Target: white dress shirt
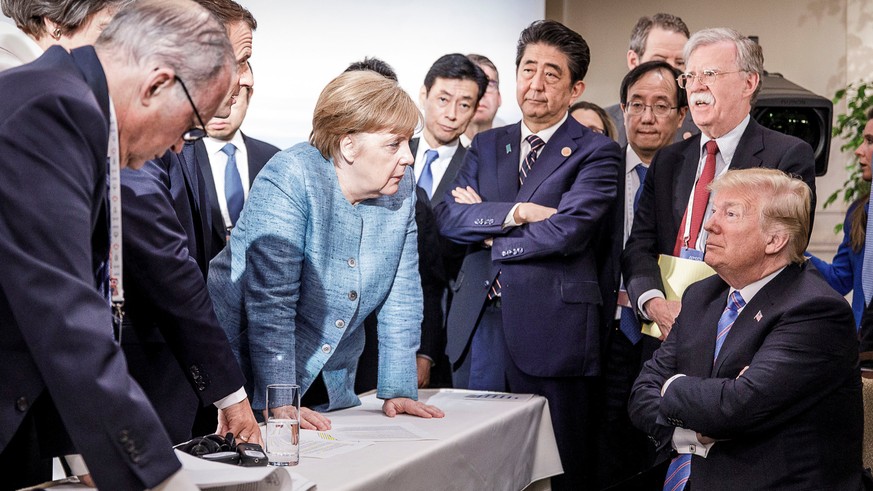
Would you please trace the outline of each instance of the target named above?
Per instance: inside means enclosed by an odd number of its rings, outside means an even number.
[[[237,131],[235,135],[229,142],[215,139],[210,137],[203,138],[209,160],[215,186],[215,190],[225,227],[231,227],[231,222],[226,201],[225,188],[225,173],[228,157],[221,149],[228,143],[232,143],[236,148],[235,158],[238,171],[240,176],[245,200],[248,196],[250,184],[247,151],[241,132]]]
[[[430,147],[423,134],[418,135],[419,140],[414,163],[414,171],[417,184],[418,183],[425,164],[425,152],[430,149],[437,151],[438,156],[430,165],[432,177],[433,189],[429,190],[430,194],[433,195],[433,193],[440,184],[454,155],[457,150],[461,142],[457,138],[453,143],[435,148]]]

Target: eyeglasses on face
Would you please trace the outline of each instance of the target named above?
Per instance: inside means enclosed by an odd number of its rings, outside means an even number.
[[[489,77],[487,86],[486,91],[491,92],[498,92],[499,88],[499,81],[495,79],[490,79]]]
[[[701,85],[708,86],[714,83],[719,75],[724,75],[743,72],[740,70],[725,72],[713,69],[707,69],[698,74],[691,72],[687,72],[680,75],[676,80],[680,88],[684,89],[696,78]]]
[[[657,103],[652,105],[648,105],[638,101],[633,101],[625,104],[625,113],[635,116],[642,115],[647,108],[651,109],[654,115],[659,116],[667,116],[672,111],[678,109],[678,107],[672,107],[664,103]]]
[[[175,76],[175,80],[179,82],[192,108],[200,127],[192,127],[183,133],[182,138],[185,141],[191,142],[199,140],[207,136],[205,129],[205,125],[186,86],[180,77]]]

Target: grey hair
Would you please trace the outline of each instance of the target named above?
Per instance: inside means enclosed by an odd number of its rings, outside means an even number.
[[[3,13],[14,21],[18,28],[37,39],[47,34],[43,20],[47,19],[59,25],[65,34],[75,33],[92,15],[107,8],[119,10],[133,3],[136,0],[0,0],[0,7]]]
[[[760,79],[763,75],[764,60],[762,50],[759,44],[735,30],[730,28],[710,28],[698,31],[691,36],[684,49],[684,56],[687,61],[694,50],[700,47],[725,42],[729,42],[735,45],[737,54],[736,63],[738,69],[748,73],[757,73],[759,77],[759,83],[752,97],[753,103],[761,88]]]
[[[236,63],[232,47],[228,39],[225,29],[214,16],[202,7],[189,0],[137,0],[134,4],[118,13],[102,33],[95,44],[96,49],[126,61],[130,64],[151,69],[160,66],[172,68],[192,92],[202,89],[224,70],[232,71]]]

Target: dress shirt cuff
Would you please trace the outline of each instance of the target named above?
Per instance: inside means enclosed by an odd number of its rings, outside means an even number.
[[[664,397],[665,393],[666,393],[667,389],[672,382],[677,379],[686,375],[684,374],[676,374],[668,379],[664,384],[662,387],[661,392],[661,397]]]
[[[219,410],[223,410],[230,406],[238,403],[246,399],[247,395],[244,388],[240,387],[237,391],[219,400],[214,403],[215,407]]]
[[[422,358],[427,360],[430,362],[430,366],[433,367],[435,364],[434,360],[429,356],[423,353],[417,353],[417,358]]]
[[[638,302],[638,310],[646,320],[652,320],[648,315],[643,306],[644,306],[646,302],[654,298],[660,298],[665,299],[664,293],[656,289],[652,289],[647,291],[640,295]]]
[[[510,210],[504,220],[502,228],[505,228],[519,226],[520,224],[515,221],[514,216],[516,210],[520,205],[522,203],[516,203]]]
[[[188,490],[197,490],[198,488],[187,474],[184,469],[179,469],[179,470],[150,490],[152,491]]]
[[[694,454],[706,458],[710,449],[716,443],[703,444],[697,439],[696,432],[689,429],[676,427],[674,431],[672,442],[675,449],[681,454]]]
[[[80,454],[73,454],[69,455],[65,455],[64,457],[73,475],[79,476],[88,474],[90,473],[85,462],[83,458]]]

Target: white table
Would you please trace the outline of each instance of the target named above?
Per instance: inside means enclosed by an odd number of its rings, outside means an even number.
[[[326,459],[313,459],[302,455],[300,464],[288,469],[315,482],[319,491],[384,490],[521,490],[533,482],[562,473],[547,402],[544,398],[537,396],[521,401],[464,400],[464,396],[478,392],[453,390],[421,390],[420,399],[435,404],[447,414],[442,419],[424,419],[403,415],[392,420],[382,414],[380,401],[372,394],[362,397],[362,406],[326,414],[334,425],[388,423],[400,422],[412,424],[433,436],[436,440],[395,442],[380,442],[356,451]]]
[[[410,424],[435,439],[411,441],[377,442],[364,448],[325,459],[307,458],[303,452],[299,466],[279,468],[243,468],[208,462],[180,453],[183,465],[197,482],[196,474],[223,482],[222,490],[290,490],[287,476],[277,476],[272,470],[300,476],[317,485],[317,491],[422,490],[496,490],[519,491],[534,483],[531,488],[549,488],[543,480],[562,472],[546,398],[525,395],[514,401],[470,400],[466,396],[489,394],[482,392],[445,389],[420,391],[420,399],[435,405],[445,412],[445,418],[427,420],[402,414],[391,420],[381,412],[381,401],[372,394],[363,396],[361,406],[326,414],[334,425]],[[261,479],[267,473],[273,475],[257,484],[231,484]],[[61,485],[55,489],[87,489],[81,485]]]

